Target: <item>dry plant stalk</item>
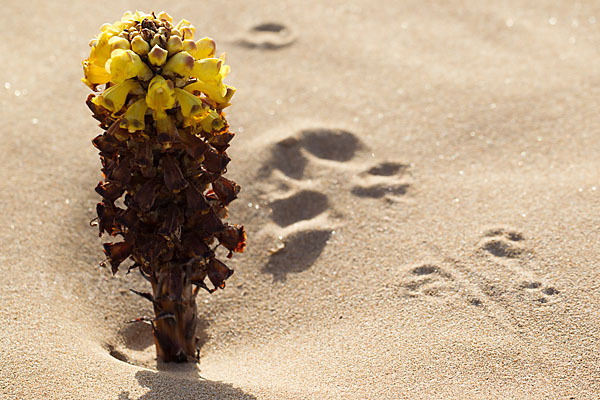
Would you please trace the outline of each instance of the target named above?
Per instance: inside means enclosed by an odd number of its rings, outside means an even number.
[[[90,42],[91,54],[84,62],[84,83],[97,92],[89,95],[87,104],[105,132],[93,139],[94,146],[100,151],[103,179],[95,189],[103,198],[97,206],[99,232],[122,237],[120,241],[104,244],[104,250],[114,274],[125,259],[133,260],[128,272],[136,268],[152,287],[152,293],[135,292],[152,302],[156,317],[143,319],[151,322],[158,356],[164,361],[184,362],[198,358],[196,331],[197,319],[196,296],[200,288],[212,292],[225,286],[225,280],[234,272],[214,256],[219,244],[231,253],[244,251],[247,237],[243,227],[222,222],[227,216],[226,206],[237,197],[241,186],[223,177],[230,159],[225,152],[234,136],[230,131],[222,109],[228,106],[235,89],[222,83],[229,70],[224,57],[215,58],[215,42],[208,37],[193,41],[195,27],[185,19],[174,25],[170,16],[164,12],[157,15],[126,12],[120,21],[102,26],[100,34]],[[205,282],[207,276],[214,288],[209,288]]]

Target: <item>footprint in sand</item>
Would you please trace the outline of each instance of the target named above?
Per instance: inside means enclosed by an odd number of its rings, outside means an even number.
[[[406,177],[409,165],[388,161],[366,168],[353,161],[359,152],[366,153],[367,147],[351,132],[340,129],[315,128],[302,130],[271,145],[264,164],[258,169],[257,178],[261,180],[270,188],[267,201],[271,209],[270,219],[278,226],[281,242],[279,248],[272,252],[264,271],[273,275],[275,280],[286,280],[287,274],[301,272],[310,268],[325,248],[334,228],[339,222],[340,213],[333,208],[325,189],[330,183],[332,179],[339,183],[341,192],[346,192],[361,198],[379,199],[406,194],[410,186]]]
[[[512,230],[501,228],[495,228],[489,230],[484,233],[484,238],[480,244],[480,248],[490,254],[496,257],[509,258],[516,258],[524,254],[525,250],[519,243],[525,239],[522,233]]]
[[[417,297],[421,295],[432,296],[440,296],[455,290],[453,286],[454,276],[436,264],[424,264],[412,268],[406,273],[401,286],[408,297]]]
[[[391,202],[400,201],[402,197],[407,194],[411,187],[409,172],[410,165],[394,162],[383,162],[372,167],[359,175],[357,181],[359,182],[353,187],[351,192],[356,196],[364,198],[382,199],[383,198]]]
[[[541,282],[537,281],[524,281],[521,286],[524,291],[540,303],[545,304],[550,302],[556,298],[554,297],[560,293],[560,291],[554,287],[550,286],[544,286]]]
[[[536,277],[533,272],[533,268],[528,268],[529,257],[531,257],[531,252],[524,245],[525,237],[522,233],[516,230],[501,227],[490,229],[484,232],[483,237],[479,244],[479,249],[490,255],[498,268],[508,268],[508,275],[512,277],[511,282],[508,282],[492,294],[499,291],[502,293],[509,293],[516,288],[521,293],[521,297],[527,298],[543,304],[548,303],[556,299],[556,295],[560,293],[555,287],[542,284]]]
[[[236,43],[241,46],[246,48],[253,49],[277,50],[291,45],[296,39],[296,35],[287,27],[281,23],[273,22],[265,22],[254,26],[249,29],[242,38],[239,39]]]

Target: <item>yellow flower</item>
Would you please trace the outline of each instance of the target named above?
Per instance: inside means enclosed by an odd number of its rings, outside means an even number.
[[[182,51],[170,57],[163,69],[163,73],[166,75],[172,75],[175,73],[182,76],[187,78],[190,74],[195,66],[194,59],[188,52]]]
[[[199,91],[204,93],[212,100],[220,104],[222,108],[228,106],[231,98],[235,92],[235,88],[227,85],[223,84],[223,80],[229,72],[229,66],[223,65],[224,61],[224,57],[220,58],[206,58],[196,61],[191,76],[196,77],[199,81],[186,86],[184,89],[190,92]]]
[[[110,60],[106,61],[106,70],[109,71],[111,81],[115,83],[119,83],[129,79],[137,77],[143,80],[148,80],[152,76],[152,72],[149,67],[145,64],[137,54],[131,50],[115,49],[117,50],[112,51]]]
[[[211,132],[221,130],[225,125],[224,121],[222,120],[220,116],[215,110],[211,110],[208,114],[200,123],[203,130],[210,133]]]
[[[154,115],[156,120],[162,119],[166,117],[166,113],[165,110],[172,108],[175,104],[176,97],[175,96],[174,85],[172,81],[164,79],[161,75],[156,75],[150,82],[146,99],[147,106],[153,110],[154,110]]]
[[[81,80],[93,90],[95,90],[95,86],[106,83],[110,80],[110,75],[105,69],[105,64],[110,57],[111,53],[111,45],[109,44],[109,40],[120,33],[120,31],[116,30],[112,25],[108,24],[94,42],[93,41],[89,59],[83,61],[84,73],[84,78]]]
[[[143,90],[139,82],[132,79],[130,79],[109,88],[100,95],[91,100],[92,102],[97,105],[101,106],[113,113],[113,114],[119,112],[125,103],[127,97],[130,93],[139,94],[143,93]]]
[[[81,81],[93,90],[95,90],[95,86],[106,83],[110,80],[110,76],[105,70],[104,66],[99,66],[90,62],[89,58],[88,60],[83,60],[84,77]]]
[[[197,123],[209,113],[210,108],[202,102],[200,98],[182,89],[176,88],[175,92],[177,100],[180,106],[184,122],[183,127],[193,126],[195,127]]]
[[[180,32],[182,39],[193,39],[195,28],[190,22],[184,19],[183,19],[177,24],[176,29],[179,33]]]
[[[222,64],[222,60],[218,58],[205,58],[195,62],[193,67],[192,76],[196,78],[205,82],[215,82],[220,80],[220,72]]]
[[[131,133],[132,133],[138,130],[144,130],[145,126],[145,114],[148,107],[147,106],[145,98],[141,98],[141,99],[133,103],[127,110],[124,115],[120,123],[120,127],[126,129]]]

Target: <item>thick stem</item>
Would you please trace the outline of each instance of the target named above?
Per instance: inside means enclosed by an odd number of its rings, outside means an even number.
[[[197,360],[197,339],[195,334],[197,323],[197,308],[192,283],[186,275],[186,270],[180,266],[164,265],[154,273],[156,278],[151,280],[154,298],[154,307],[156,319],[153,323],[153,332],[157,355],[165,362],[183,362]]]

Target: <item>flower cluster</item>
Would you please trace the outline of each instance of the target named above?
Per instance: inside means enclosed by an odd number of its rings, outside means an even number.
[[[235,89],[223,82],[229,71],[224,55],[215,58],[215,42],[207,37],[194,41],[195,27],[185,19],[174,25],[168,13],[152,14],[126,12],[120,21],[102,26],[100,34],[90,42],[91,54],[83,63],[84,75],[83,82],[96,92],[88,97],[87,104],[105,132],[94,139],[93,144],[100,152],[104,180],[95,189],[103,197],[97,208],[100,235],[123,236],[123,241],[103,245],[114,274],[125,259],[132,258],[133,265],[152,285],[153,293],[141,294],[153,302],[156,316],[152,323],[159,355],[166,361],[183,361],[194,353],[196,319],[194,298],[200,287],[211,292],[225,286],[224,281],[234,272],[215,257],[216,247],[221,246],[229,250],[228,257],[245,249],[246,235],[243,227],[222,222],[227,216],[226,206],[237,197],[240,187],[234,182],[223,177],[230,159],[225,152],[233,136],[222,110],[229,105]],[[210,289],[204,281],[207,276],[215,288]]]

